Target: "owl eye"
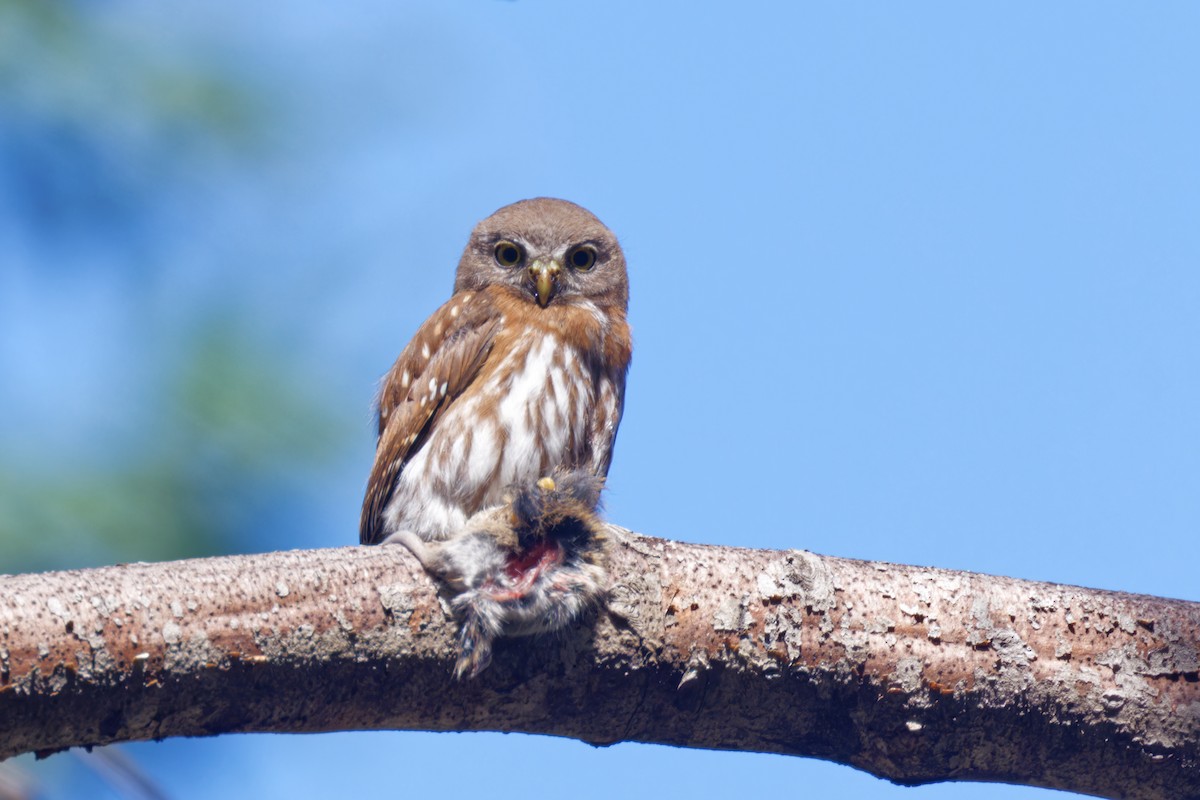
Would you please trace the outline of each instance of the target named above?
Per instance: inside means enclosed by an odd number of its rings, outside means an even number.
[[[569,252],[566,259],[568,264],[574,269],[580,271],[588,271],[594,266],[596,259],[596,251],[591,245],[582,245]]]
[[[516,266],[522,261],[524,256],[522,248],[518,245],[510,241],[502,240],[495,246],[494,255],[496,261],[500,266],[508,268]]]

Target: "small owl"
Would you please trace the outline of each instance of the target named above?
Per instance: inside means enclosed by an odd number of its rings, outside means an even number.
[[[453,605],[464,618],[458,675],[476,674],[486,666],[494,637],[552,630],[564,626],[601,595],[603,587],[594,510],[611,461],[631,353],[625,259],[614,235],[589,211],[566,201],[539,197],[503,207],[475,227],[459,262],[453,296],[425,322],[386,375],[379,400],[379,440],[362,510],[361,543],[399,542],[408,546],[427,568],[457,592]]]

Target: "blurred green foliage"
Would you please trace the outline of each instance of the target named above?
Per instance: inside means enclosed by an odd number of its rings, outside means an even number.
[[[90,449],[101,456],[73,464],[71,457],[45,459],[53,467],[22,462],[20,453],[45,453],[37,430],[18,431],[19,440],[0,444],[0,572],[13,572],[261,549],[263,530],[305,516],[305,475],[332,463],[345,439],[326,386],[306,379],[295,352],[267,341],[260,326],[216,306],[229,265],[207,271],[196,290],[179,299],[153,300],[141,293],[148,273],[171,270],[189,236],[164,236],[156,222],[159,209],[214,169],[247,170],[268,115],[266,98],[228,63],[180,52],[154,39],[126,34],[110,4],[33,0],[0,0],[0,229],[10,224],[47,248],[31,279],[43,281],[44,319],[51,325],[60,313],[53,276],[104,273],[103,280],[121,281],[122,292],[102,293],[107,302],[188,304],[144,314],[158,325],[110,344],[150,377],[130,388],[131,401],[112,413],[133,421],[116,440]],[[57,257],[62,241],[72,241],[84,254],[71,260]]]
[[[179,52],[124,34],[113,5],[57,0],[0,0],[0,94],[6,105],[23,106],[28,112],[75,119],[98,135],[115,132],[118,137],[140,134],[139,144],[174,133],[206,145],[248,144],[262,128],[264,96],[247,90],[245,74],[235,77],[213,59]]]
[[[166,358],[159,385],[150,387],[139,401],[135,440],[116,443],[112,463],[52,475],[26,470],[0,457],[0,572],[98,565],[111,561],[158,560],[253,550],[262,527],[279,520],[274,510],[303,503],[304,483],[296,474],[330,463],[350,436],[296,365],[256,340],[248,328],[214,314],[204,326],[181,337],[181,351]]]
[[[152,242],[160,222],[162,202],[172,189],[203,184],[208,172],[259,153],[270,114],[266,107],[270,93],[256,89],[251,71],[238,69],[195,46],[176,46],[165,34],[160,42],[124,29],[119,4],[71,2],[60,0],[0,0],[0,184],[0,211],[48,245],[74,241],[82,235],[109,250]],[[64,271],[77,262],[48,260],[44,269]],[[146,265],[130,262],[125,271],[144,274]]]

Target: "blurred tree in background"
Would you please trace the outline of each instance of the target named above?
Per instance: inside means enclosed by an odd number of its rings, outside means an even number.
[[[308,380],[291,341],[298,321],[265,319],[228,296],[229,277],[248,267],[213,246],[204,224],[223,196],[213,188],[225,175],[255,171],[268,150],[272,115],[265,87],[252,81],[244,64],[218,51],[197,53],[122,27],[122,17],[105,3],[0,0],[0,339],[0,410],[0,571],[12,572],[256,550],[287,543],[286,527],[304,523],[318,473],[335,459],[347,435],[325,382]]]
[[[0,161],[7,224],[21,226],[47,248],[47,256],[59,255],[52,247],[67,245],[121,253],[124,257],[109,266],[130,273],[164,267],[138,255],[153,244],[163,244],[164,199],[209,166],[244,166],[263,131],[262,97],[234,75],[221,72],[214,62],[179,55],[165,42],[158,46],[122,31],[119,18],[106,13],[108,4],[31,0],[0,0],[0,108],[3,120]],[[47,257],[41,265],[48,270],[81,267],[87,260]]]

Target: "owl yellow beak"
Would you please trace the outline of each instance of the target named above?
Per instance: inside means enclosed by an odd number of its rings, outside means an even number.
[[[539,305],[545,308],[552,298],[558,277],[562,270],[562,265],[556,260],[550,259],[548,260],[536,260],[529,267],[529,273],[533,281],[536,295]]]

